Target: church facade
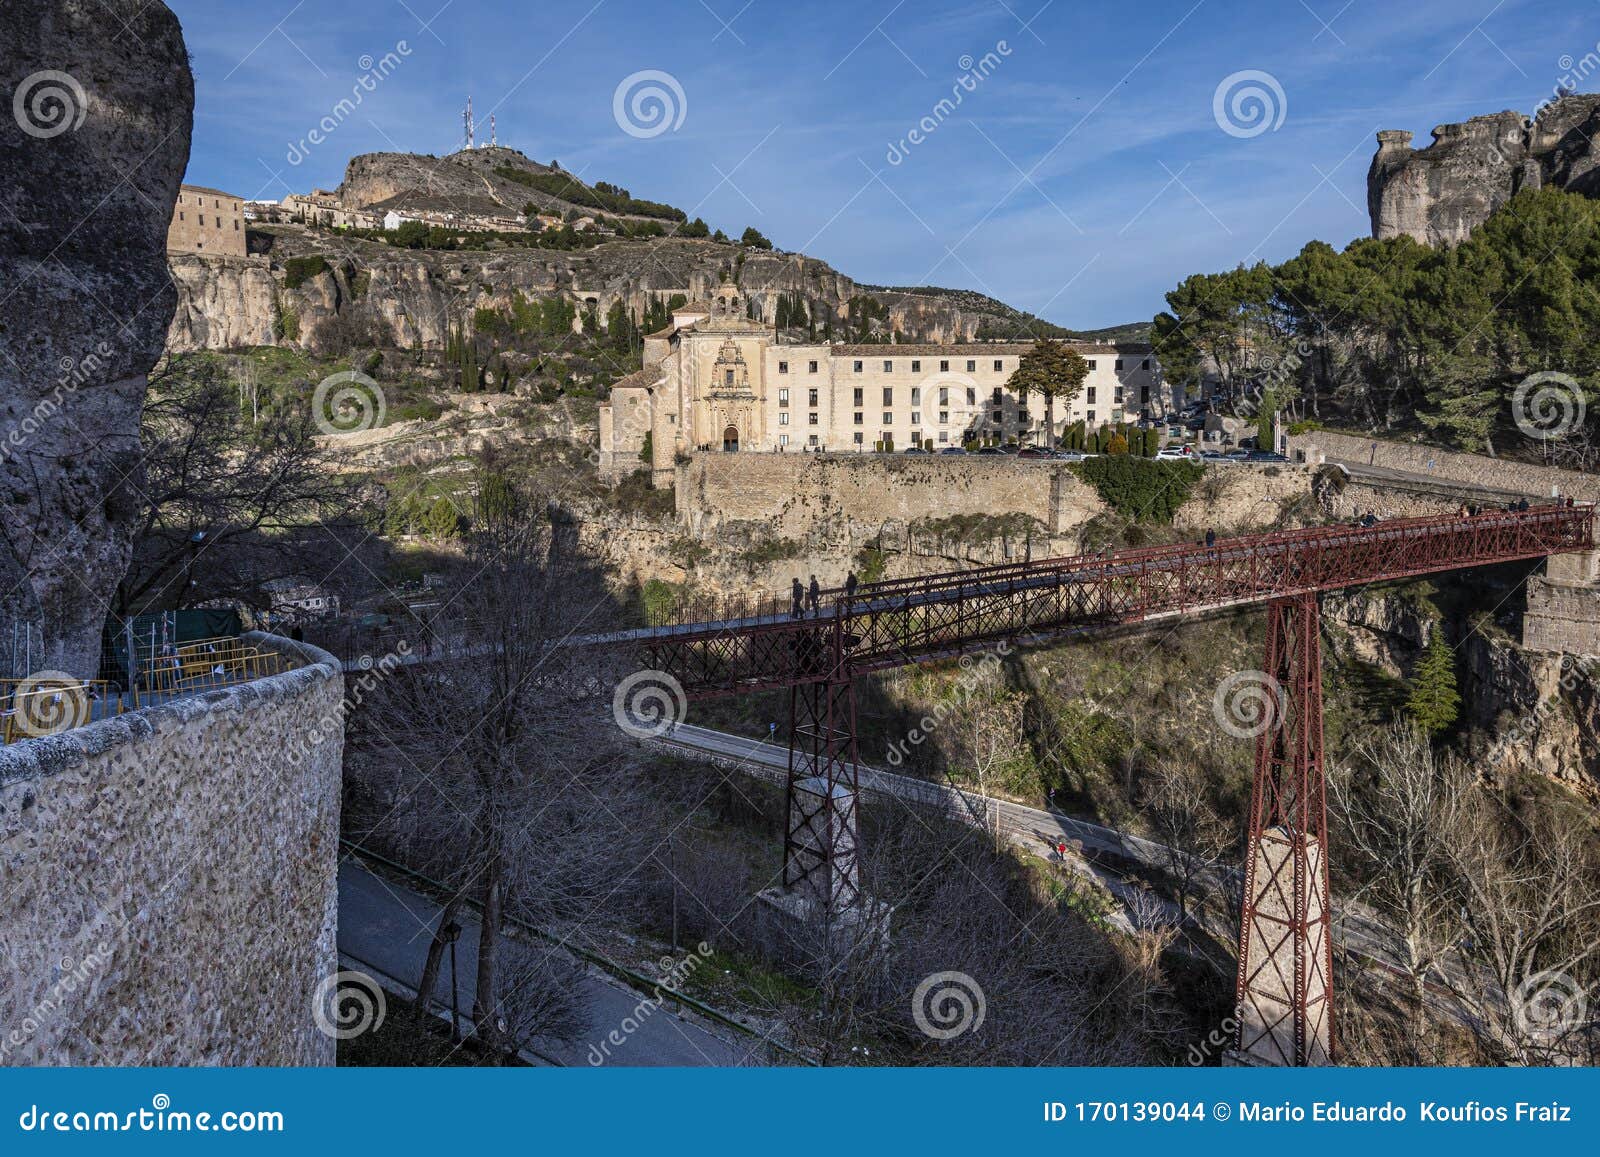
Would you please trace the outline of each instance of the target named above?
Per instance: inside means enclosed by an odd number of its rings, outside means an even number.
[[[929,445],[935,451],[977,440],[1045,442],[1043,398],[1019,399],[1007,383],[1031,342],[946,345],[789,343],[779,340],[771,327],[747,318],[744,299],[735,286],[724,285],[713,299],[675,310],[669,327],[645,339],[644,368],[616,383],[599,414],[601,476],[614,480],[646,466],[656,486],[672,485],[677,455],[701,452],[757,453],[866,453]],[[1072,343],[1090,364],[1089,377],[1073,401],[1056,405],[1056,434],[1080,419],[1090,427],[1167,415],[1183,402],[1165,383],[1148,345]]]

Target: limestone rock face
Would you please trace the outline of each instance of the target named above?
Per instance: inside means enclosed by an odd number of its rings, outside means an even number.
[[[90,675],[96,666],[105,607],[126,566],[140,500],[139,417],[148,371],[160,354],[175,301],[165,255],[166,232],[188,156],[194,87],[178,20],[164,4],[121,0],[9,0],[5,6],[6,50],[0,57],[0,89],[14,101],[0,118],[0,430],[0,634],[7,648],[17,624],[28,624],[36,641],[29,666]]]
[[[1533,121],[1514,110],[1475,117],[1464,123],[1436,126],[1430,146],[1413,150],[1410,132],[1388,130],[1378,133],[1379,147],[1368,173],[1368,203],[1373,236],[1381,239],[1406,233],[1429,246],[1456,244],[1518,191],[1552,185],[1590,196],[1600,195],[1600,151],[1590,141],[1600,126],[1600,95],[1569,95],[1544,106]]]

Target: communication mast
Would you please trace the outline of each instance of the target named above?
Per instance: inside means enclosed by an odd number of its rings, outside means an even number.
[[[466,150],[471,150],[475,147],[474,143],[475,127],[470,93],[463,114],[464,138],[464,146]]]
[[[493,148],[497,147],[497,140],[496,119],[495,115],[491,113],[490,123],[491,129],[491,137],[489,147]]]

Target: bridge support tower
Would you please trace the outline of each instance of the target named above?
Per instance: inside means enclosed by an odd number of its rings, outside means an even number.
[[[1265,669],[1274,703],[1265,729],[1258,737],[1248,833],[1236,994],[1237,1042],[1228,1060],[1236,1064],[1286,1066],[1330,1064],[1334,1057],[1332,952],[1327,853],[1319,608],[1315,593],[1304,593],[1270,602]]]

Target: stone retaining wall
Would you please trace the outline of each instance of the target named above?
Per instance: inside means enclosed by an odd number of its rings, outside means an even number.
[[[1323,461],[1372,466],[1495,490],[1519,492],[1531,497],[1549,498],[1553,491],[1586,502],[1600,502],[1600,475],[1550,468],[1498,458],[1448,451],[1433,447],[1316,430],[1288,437],[1286,452],[1291,459],[1317,465]]]
[[[280,639],[251,635],[302,664],[294,670],[0,749],[0,1065],[327,1065],[334,1061],[334,1040],[314,1027],[313,1002],[318,984],[337,970],[336,929],[343,678],[336,660],[318,649]]]

